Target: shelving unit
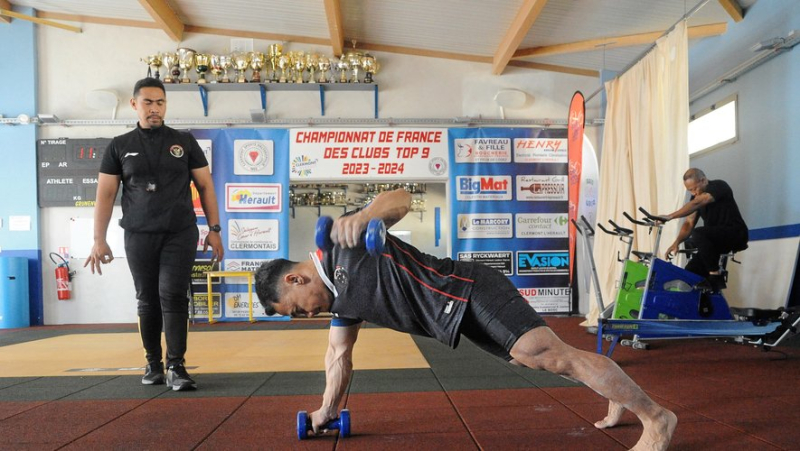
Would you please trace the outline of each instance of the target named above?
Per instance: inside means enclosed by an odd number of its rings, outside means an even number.
[[[292,218],[295,218],[295,208],[317,208],[317,216],[321,216],[322,208],[326,207],[341,208],[343,214],[347,210],[347,185],[315,185],[313,186],[290,186],[290,206],[292,213]],[[297,204],[298,197],[304,194],[315,194],[314,204]],[[341,202],[336,202],[334,198],[332,203],[323,203],[323,197],[329,193],[333,198],[336,192],[341,194]]]
[[[261,106],[266,114],[267,106],[267,91],[306,91],[319,92],[320,97],[321,115],[325,117],[325,93],[331,91],[374,91],[374,118],[378,119],[378,95],[379,89],[378,84],[362,83],[246,83],[207,83],[203,84],[191,83],[176,84],[172,83],[165,83],[166,91],[183,92],[199,91],[204,110],[204,116],[208,116],[209,105],[208,96],[209,91],[261,91]]]
[[[365,194],[368,200],[382,192],[392,190],[396,188],[403,187],[412,194],[412,200],[411,213],[419,213],[420,221],[422,223],[424,214],[426,212],[425,203],[426,185],[423,183],[370,183],[365,185]]]

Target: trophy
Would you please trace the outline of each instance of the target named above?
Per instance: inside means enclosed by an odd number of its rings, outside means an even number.
[[[380,65],[375,58],[371,55],[367,53],[363,57],[361,61],[361,66],[364,70],[366,74],[364,80],[365,83],[373,83],[373,76],[377,73],[380,68]]]
[[[212,54],[210,57],[210,72],[214,75],[214,79],[210,83],[218,83],[220,80],[220,76],[223,72],[224,68],[222,64],[220,55]]]
[[[174,77],[180,74],[178,67],[178,54],[171,52],[163,52],[161,56],[163,63],[166,68],[166,75],[164,79],[164,83],[174,83],[177,81]]]
[[[362,52],[358,52],[354,50],[349,52],[345,55],[345,59],[347,60],[348,64],[352,71],[352,76],[351,83],[359,83],[359,69],[361,65],[361,60],[363,56]]]
[[[191,81],[189,78],[189,70],[193,67],[194,63],[194,59],[196,54],[195,50],[187,48],[177,48],[178,60],[178,65],[180,70],[183,74],[183,78],[180,79],[180,83],[190,83]]]
[[[327,83],[328,81],[326,75],[331,66],[330,60],[324,55],[319,57],[317,64],[320,72],[319,81],[321,83]]]
[[[195,54],[195,69],[199,76],[197,82],[199,84],[203,84],[207,82],[205,78],[206,73],[209,69],[210,56],[207,54]]]
[[[219,60],[221,65],[223,69],[223,77],[220,83],[229,83],[230,79],[228,76],[228,70],[233,66],[232,57],[227,54],[219,55]]]
[[[303,83],[303,74],[305,67],[305,53],[302,51],[297,51],[293,60],[293,67],[295,71],[296,79],[292,82],[297,83]]]
[[[160,74],[159,70],[162,64],[162,59],[160,54],[156,54],[152,55],[148,55],[146,58],[141,58],[141,61],[145,62],[148,66],[147,77],[151,78],[153,77],[152,72],[155,71],[155,78],[158,79],[160,78]]]
[[[315,74],[318,64],[319,58],[319,54],[313,53],[315,54],[307,54],[305,58],[305,62],[306,68],[309,72],[309,78],[308,83],[316,83],[316,74]]]
[[[335,60],[335,66],[340,75],[338,83],[348,83],[348,78],[347,73],[349,69],[349,64],[345,57],[345,55],[341,55],[338,59]]]
[[[249,52],[250,62],[250,66],[253,75],[250,82],[257,83],[261,83],[261,69],[263,68],[266,61],[266,55],[261,52]]]
[[[271,70],[269,78],[270,82],[278,82],[278,65],[279,59],[282,55],[282,45],[276,43],[270,45],[268,49],[268,55],[270,66],[270,70]]]
[[[250,64],[250,55],[245,52],[238,51],[231,54],[231,59],[232,57],[233,66],[236,72],[236,83],[244,83],[248,82],[246,78],[246,71]]]
[[[281,54],[278,59],[278,66],[281,71],[279,81],[281,83],[287,83],[287,76],[286,71],[291,65],[291,57],[287,54]]]

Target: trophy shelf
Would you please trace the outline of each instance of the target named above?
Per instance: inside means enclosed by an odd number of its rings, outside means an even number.
[[[292,218],[295,218],[295,208],[317,208],[317,217],[321,216],[322,208],[327,207],[342,208],[342,214],[346,213],[348,204],[347,201],[347,195],[348,189],[347,185],[331,184],[299,184],[290,186],[290,205]]]
[[[266,114],[267,104],[267,91],[318,91],[320,96],[321,115],[325,117],[325,93],[329,91],[373,91],[374,99],[374,118],[378,119],[378,85],[373,83],[252,83],[230,83],[206,83],[202,84],[192,83],[164,83],[166,91],[185,92],[198,91],[202,100],[204,111],[204,116],[208,116],[208,91],[261,91],[261,106]]]

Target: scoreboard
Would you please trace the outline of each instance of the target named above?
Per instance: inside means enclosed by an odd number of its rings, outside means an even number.
[[[37,145],[37,163],[38,201],[40,207],[64,206],[83,207],[91,207],[95,206],[99,168],[107,146],[111,142],[111,138],[99,138],[77,139],[60,138],[56,139],[39,139]]]

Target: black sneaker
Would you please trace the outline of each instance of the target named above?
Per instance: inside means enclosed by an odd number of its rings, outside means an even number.
[[[166,380],[168,385],[172,388],[173,391],[178,391],[193,390],[197,388],[196,382],[191,378],[185,368],[183,364],[180,364],[169,367]]]
[[[147,364],[145,374],[142,379],[142,385],[160,385],[165,384],[166,380],[164,372],[164,368],[162,362]]]

